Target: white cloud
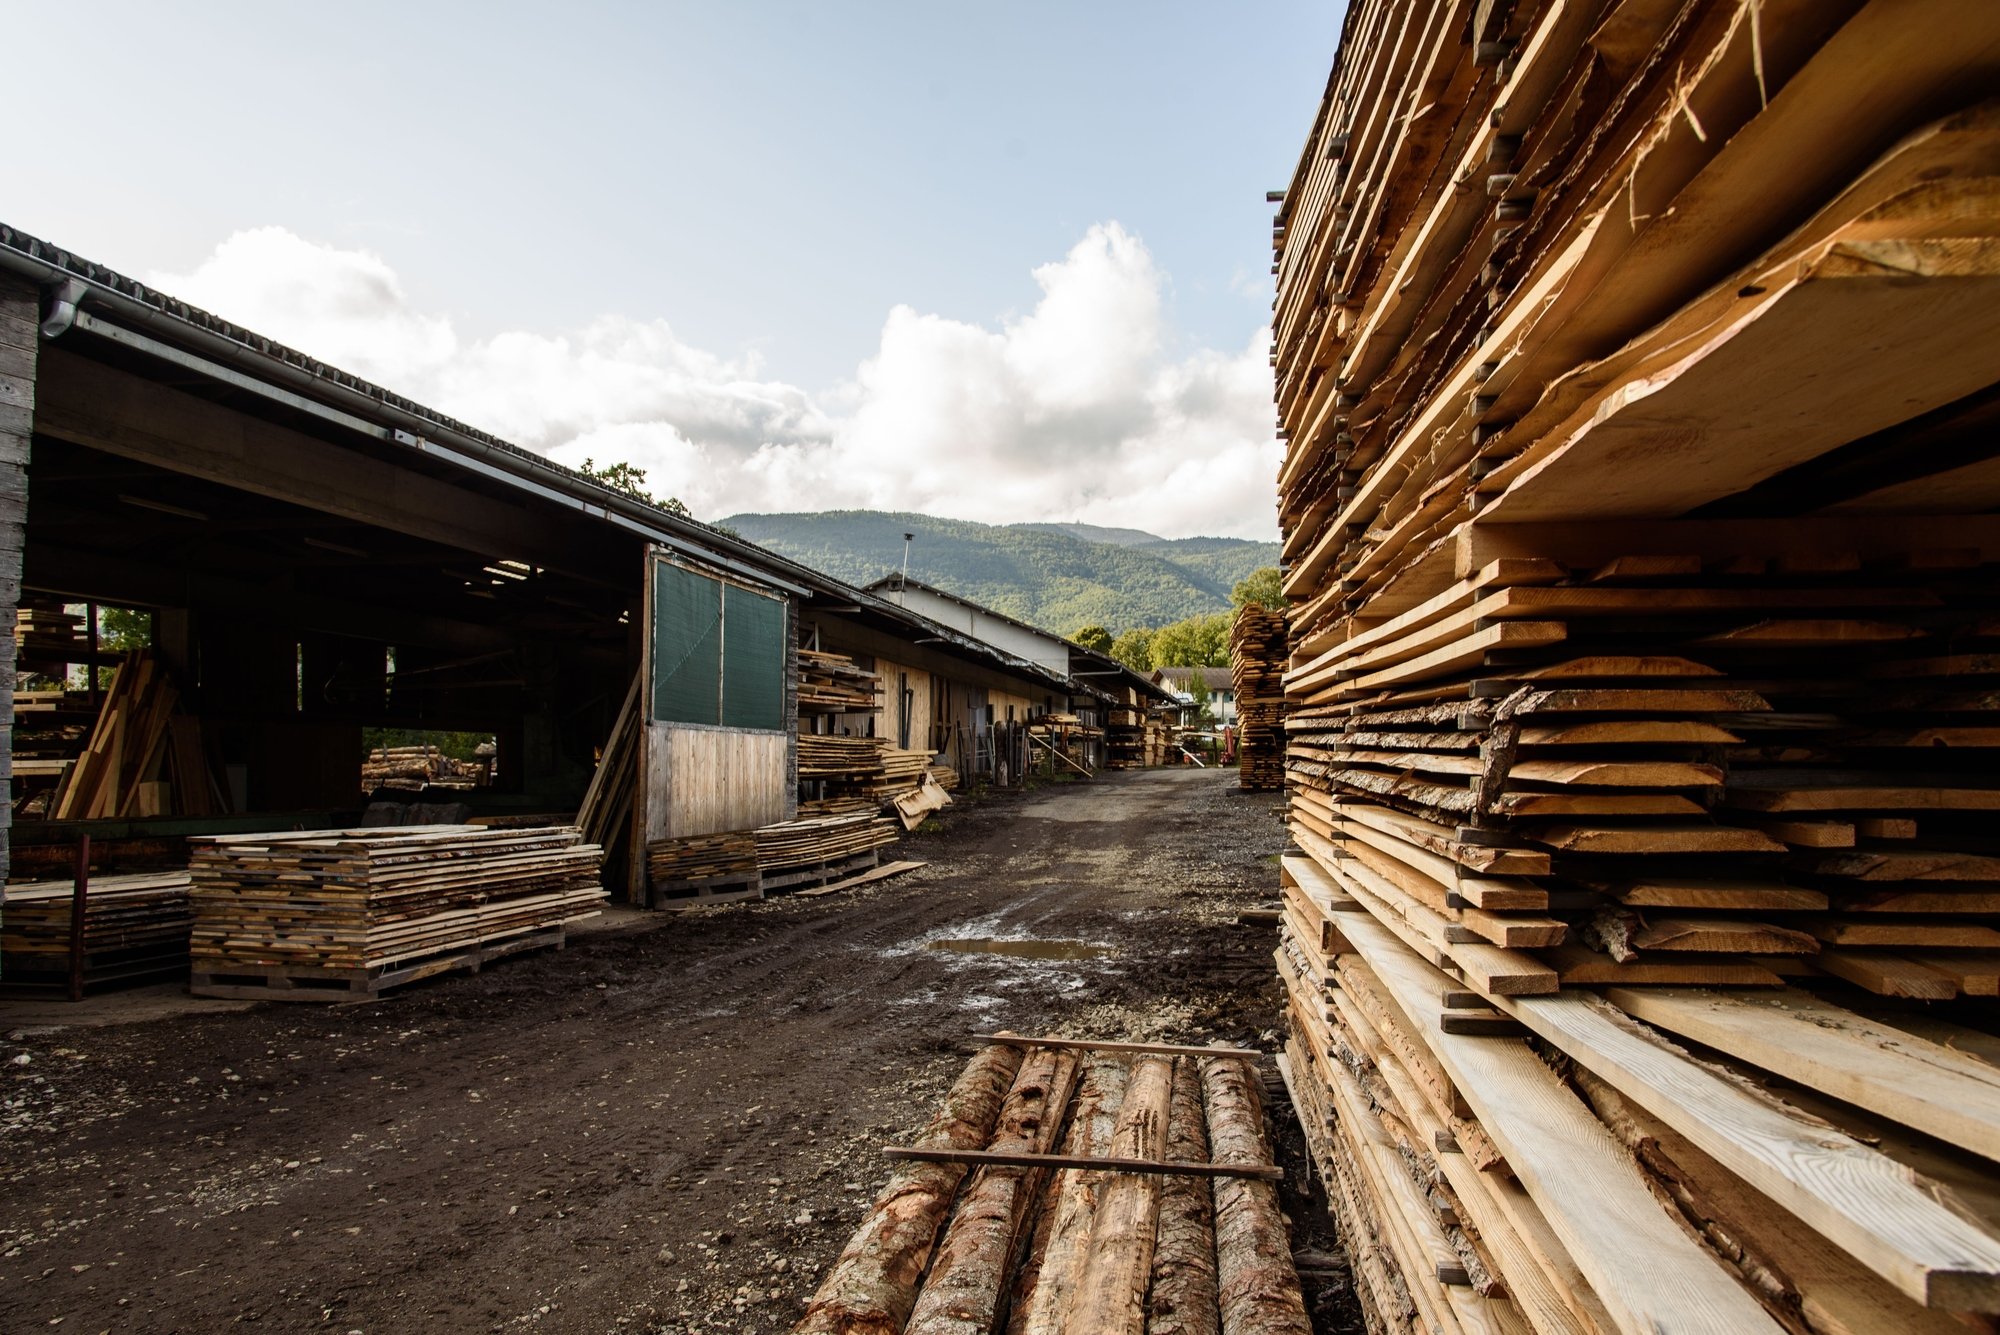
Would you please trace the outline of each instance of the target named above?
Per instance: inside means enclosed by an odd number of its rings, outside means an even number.
[[[676,495],[706,518],[747,510],[905,509],[989,522],[1072,519],[1180,534],[1271,535],[1278,446],[1273,439],[1267,329],[1239,349],[1174,353],[1163,300],[1167,282],[1141,240],[1114,222],[1093,226],[1065,257],[1034,270],[1041,297],[1027,315],[988,327],[897,306],[888,313],[877,350],[834,392],[817,396],[764,376],[754,355],[730,359],[682,342],[667,323],[607,315],[566,334],[516,331],[477,341],[459,338],[449,319],[415,310],[390,266],[377,255],[316,244],[277,226],[236,233],[190,274],[149,276],[153,286],[565,463],[628,461],[647,470],[655,492]]]

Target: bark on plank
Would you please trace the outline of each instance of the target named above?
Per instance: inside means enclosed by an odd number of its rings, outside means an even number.
[[[795,1329],[794,1335],[900,1335],[915,1303],[917,1284],[928,1264],[944,1215],[967,1170],[963,1165],[912,1161],[897,1170],[839,1257]],[[1004,1098],[1023,1061],[1021,1050],[995,1043],[978,1053],[947,1095],[944,1107],[919,1140],[924,1146],[977,1149],[990,1141]]]
[[[1121,1173],[1105,1184],[1084,1261],[1081,1280],[1070,1316],[1070,1328],[1112,1335],[1141,1335],[1144,1327],[1144,1302],[1150,1279],[1160,1207],[1161,1178],[1150,1174]],[[1156,1160],[1164,1151],[1173,1083],[1173,1059],[1155,1055],[1136,1060],[1112,1137],[1112,1155]]]
[[[1311,1335],[1311,1324],[1305,1309],[1274,1184],[1252,1179],[1216,1179],[1214,1186],[1216,1247],[1221,1324],[1224,1335]],[[1217,1162],[1263,1163],[1270,1159],[1262,1102],[1254,1069],[1241,1060],[1204,1058],[1201,1063],[1212,1158]]]
[[[962,1194],[903,1335],[989,1335],[998,1315],[1005,1282],[1027,1212],[1047,1174],[1045,1169],[990,1165],[976,1172]],[[990,1150],[1041,1153],[1048,1151],[1060,1131],[1070,1094],[1075,1087],[1078,1059],[1069,1052],[1040,1048],[1028,1050],[1001,1112]]]
[[[1148,1300],[1147,1335],[1221,1335],[1215,1256],[1213,1195],[1210,1185],[1197,1179],[1177,1178],[1164,1183]],[[1181,1160],[1208,1159],[1209,1149],[1204,1120],[1199,1069],[1194,1059],[1184,1058],[1176,1062],[1168,1123],[1167,1156]]]

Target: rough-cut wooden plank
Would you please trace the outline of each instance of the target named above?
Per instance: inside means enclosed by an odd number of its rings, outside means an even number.
[[[1837,1244],[1918,1303],[1950,1310],[2000,1310],[2000,1241],[1946,1208],[1901,1165],[1744,1083],[1730,1080],[1595,996],[1568,993],[1557,997],[1495,998],[1503,1009]]]
[[[1015,1277],[1015,1295],[1008,1326],[1009,1335],[1064,1335],[1067,1314],[1077,1288],[1089,1230],[1106,1179],[1103,1174],[1071,1169],[1056,1174],[1046,1194],[1047,1203],[1036,1228],[1031,1256]],[[1123,1061],[1108,1057],[1086,1058],[1085,1070],[1062,1149],[1066,1155],[1099,1157],[1109,1148],[1117,1107],[1123,1096],[1129,1071]]]
[[[1162,1189],[1158,1231],[1147,1298],[1147,1335],[1221,1335],[1214,1241],[1213,1192],[1208,1184],[1193,1178],[1168,1178]],[[1183,1161],[1205,1161],[1209,1156],[1199,1069],[1195,1057],[1176,1058],[1169,1114],[1166,1157]]]
[[[1791,989],[1768,993],[1612,989],[1606,999],[1633,1017],[2000,1162],[2000,1069],[1943,1045],[1882,1025],[1807,992]]]
[[[1094,1219],[1079,1286],[1068,1317],[1071,1328],[1115,1335],[1142,1335],[1145,1323],[1145,1297],[1150,1283],[1160,1207],[1161,1182],[1151,1174],[1120,1174],[1106,1185]],[[1136,1058],[1112,1137],[1111,1157],[1157,1161],[1165,1150],[1175,1059],[1154,1055]]]
[[[1032,1168],[996,1165],[980,1169],[962,1191],[902,1335],[987,1335],[992,1330],[1027,1212],[1047,1174]],[[1003,1104],[989,1149],[1002,1152],[1041,1153],[1051,1149],[1078,1074],[1076,1054],[1041,1048],[1027,1052]]]
[[[1270,1182],[1244,1178],[1217,1179],[1214,1188],[1219,1305],[1226,1335],[1311,1335],[1311,1324],[1304,1307],[1275,1188]],[[1217,1163],[1254,1164],[1269,1161],[1269,1150],[1256,1072],[1249,1063],[1237,1058],[1201,1058],[1212,1160]]]
[[[909,1163],[898,1168],[824,1279],[795,1330],[795,1335],[900,1335],[914,1305],[918,1283],[929,1261],[946,1212],[967,1170],[954,1163]],[[990,1141],[1003,1102],[1023,1059],[1020,1050],[995,1043],[978,1052],[947,1095],[944,1107],[919,1139],[928,1148],[959,1149],[982,1147]]]
[[[1624,1330],[1764,1332],[1771,1335],[1781,1329],[1729,1275],[1661,1210],[1622,1146],[1614,1144],[1602,1124],[1520,1040],[1466,1037],[1433,1032],[1424,1037],[1538,1206],[1603,1305]],[[1342,912],[1338,922],[1386,988],[1414,1012],[1449,982],[1396,941],[1366,913]]]

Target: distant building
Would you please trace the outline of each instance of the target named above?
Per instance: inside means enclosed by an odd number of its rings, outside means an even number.
[[[1209,695],[1208,712],[1218,725],[1234,725],[1238,719],[1231,669],[1216,667],[1169,667],[1154,670],[1152,682],[1173,695],[1183,706],[1182,722],[1184,726],[1191,723],[1194,712],[1192,681],[1197,676],[1207,688]]]

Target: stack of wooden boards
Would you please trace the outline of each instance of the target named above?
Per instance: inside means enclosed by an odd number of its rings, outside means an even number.
[[[22,598],[16,613],[17,674],[49,668],[58,669],[43,675],[63,676],[78,653],[88,648],[83,616],[67,610],[67,605],[59,599],[29,595]]]
[[[754,879],[758,868],[756,839],[752,831],[737,832],[659,840],[648,845],[648,871],[656,886],[664,884],[679,885],[708,881]]]
[[[474,760],[460,760],[446,754],[434,744],[376,748],[370,751],[361,768],[361,790],[365,794],[381,789],[420,791],[426,788],[469,789],[489,785],[492,776],[490,763]]]
[[[829,713],[870,713],[879,708],[881,699],[881,679],[879,673],[861,667],[851,656],[823,651],[800,649],[796,659],[799,679],[798,706],[800,714]]]
[[[127,654],[115,672],[83,749],[64,771],[47,809],[50,818],[67,820],[175,815],[204,816],[226,811],[228,807],[207,756],[200,721],[178,711],[178,692],[153,654],[142,650]]]
[[[860,1330],[906,1335],[1193,1335],[1310,1335],[1279,1204],[1253,1052],[999,1037],[971,1061],[916,1144],[886,1151],[901,1164],[825,1278],[793,1335],[847,1335]]]
[[[1240,787],[1253,790],[1271,790],[1283,787],[1286,741],[1284,727],[1285,705],[1284,676],[1288,660],[1286,623],[1283,611],[1252,602],[1239,610],[1232,625],[1231,642],[1232,681],[1237,713]]]
[[[1281,968],[1293,990],[1294,1082],[1382,1320],[1432,1329],[1527,1323],[1537,1329],[1933,1329],[1944,1311],[2000,1311],[1994,1148],[1937,1109],[1999,1106],[1983,1065],[2000,985],[2000,781],[2000,361],[2000,7],[1943,0],[1523,0],[1367,0],[1349,7],[1339,59],[1276,224],[1275,352],[1291,661],[1286,680],[1295,885]],[[1937,1019],[1882,1012],[1878,996],[1951,1007]],[[1670,984],[1766,988],[1697,1004]],[[1657,1211],[1655,1188],[1701,1233],[1699,1245]],[[1717,1050],[1716,1065],[1680,1050],[1669,1033]]]
[[[187,968],[190,932],[189,874],[183,871],[96,876],[88,882],[84,899],[83,961],[85,986],[137,980]],[[46,986],[68,980],[75,887],[71,880],[8,884],[0,892],[0,984]]]
[[[1106,768],[1119,769],[1154,767],[1167,763],[1173,744],[1173,729],[1159,713],[1137,703],[1113,707],[1105,713],[1105,729]]]
[[[1380,1329],[1575,1331],[1945,1332],[1987,1328],[2000,1305],[2000,1043],[1987,1031],[1849,994],[1853,1009],[1802,990],[1620,988],[1521,997],[1474,987],[1402,922],[1378,915],[1315,857],[1284,858],[1285,929],[1277,960],[1290,1000],[1285,1075],[1352,1258],[1357,1291]]]
[[[859,854],[867,854],[896,841],[898,833],[896,822],[871,814],[807,818],[763,827],[753,832],[758,866],[766,872],[788,871],[848,860]]]
[[[636,674],[614,720],[579,808],[576,823],[585,841],[608,849],[629,823],[636,786],[640,746],[641,678]]]
[[[471,967],[521,947],[561,944],[565,924],[596,915],[603,900],[598,847],[583,842],[576,828],[498,829],[475,826],[417,826],[378,829],[208,836],[191,839],[193,991],[200,995],[329,1000],[377,991],[449,968]]]

